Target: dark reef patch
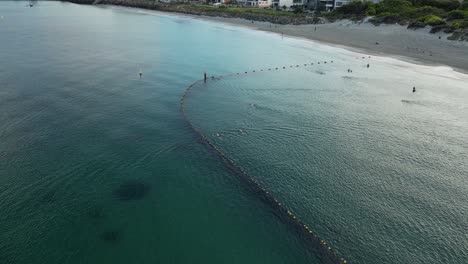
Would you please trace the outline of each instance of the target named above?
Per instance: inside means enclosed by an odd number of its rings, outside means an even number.
[[[134,200],[138,200],[144,198],[142,197],[146,196],[150,189],[150,185],[142,181],[137,180],[133,180],[124,183],[117,188],[113,193],[116,198],[122,201]]]
[[[102,207],[95,206],[88,209],[87,214],[90,218],[97,219],[102,217],[103,215],[103,211]]]
[[[102,233],[101,236],[100,236],[103,241],[111,243],[115,243],[119,241],[121,238],[121,234],[119,231],[115,230],[107,230]]]
[[[57,200],[56,196],[56,192],[52,190],[50,191],[48,191],[44,194],[43,195],[41,199],[42,202],[47,203],[52,203],[56,201]]]

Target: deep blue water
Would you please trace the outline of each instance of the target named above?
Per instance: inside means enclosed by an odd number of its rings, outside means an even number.
[[[420,66],[390,59],[359,54],[311,42],[179,16],[171,16],[143,11],[78,5],[55,2],[41,2],[33,8],[26,8],[24,2],[0,2],[0,263],[321,263],[320,255],[266,203],[229,169],[193,134],[180,112],[179,98],[189,84],[202,77],[203,73],[224,77],[196,85],[185,101],[189,120],[303,221],[352,263],[468,263],[468,103],[467,76],[443,67]],[[418,93],[409,92],[414,85]],[[144,77],[137,77],[141,68]]]

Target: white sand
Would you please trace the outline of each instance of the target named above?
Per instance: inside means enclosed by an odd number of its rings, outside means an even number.
[[[375,26],[369,23],[363,23],[359,24],[348,21],[342,21],[333,23],[313,25],[276,25],[265,22],[253,22],[242,19],[211,17],[201,17],[204,19],[235,25],[246,26],[250,28],[278,33],[291,36],[300,37],[341,46],[347,49],[365,53],[395,57],[402,60],[419,63],[433,65],[446,65],[452,67],[456,70],[461,72],[468,73],[468,42],[464,41],[455,41],[447,40],[447,34],[443,33],[430,34],[428,28],[416,30],[410,30],[405,27],[397,25],[387,25]]]

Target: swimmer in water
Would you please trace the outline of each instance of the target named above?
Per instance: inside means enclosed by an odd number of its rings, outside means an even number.
[[[142,70],[140,69],[139,74],[140,80],[142,77]]]

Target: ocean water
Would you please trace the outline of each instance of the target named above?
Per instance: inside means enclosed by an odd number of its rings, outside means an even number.
[[[199,20],[138,10],[85,6],[56,2],[41,2],[33,8],[25,7],[25,2],[0,2],[0,263],[323,263],[320,254],[266,202],[219,159],[193,132],[180,111],[180,96],[191,83],[202,77],[204,71],[217,77],[195,85],[185,98],[186,115],[191,123],[321,237],[351,263],[468,263],[468,89],[468,77],[445,67],[421,66],[387,58],[360,54],[316,43]]]

